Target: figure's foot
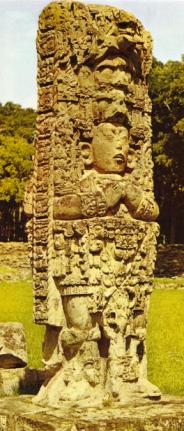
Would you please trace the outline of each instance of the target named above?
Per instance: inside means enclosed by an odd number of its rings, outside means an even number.
[[[147,379],[143,378],[139,378],[138,383],[138,389],[141,394],[142,392],[142,396],[145,398],[154,399],[152,400],[157,400],[161,398],[161,393],[159,388],[155,385],[148,381]]]
[[[123,381],[117,377],[110,380],[107,388],[106,386],[106,391],[110,393],[112,398],[111,399],[112,401],[124,403],[130,402],[134,399],[136,400],[142,398],[147,398],[151,400],[159,400],[161,397],[161,393],[159,388],[144,378],[140,378],[136,381],[132,381],[127,382]]]
[[[63,378],[63,370],[59,370],[56,374],[49,379],[44,382],[39,391],[37,395],[32,398],[32,402],[37,405],[46,406],[48,405],[52,407],[57,407],[58,402],[60,397],[60,393],[64,392],[66,388],[66,385]]]
[[[76,402],[89,399],[96,402],[102,399],[101,393],[100,372],[100,365],[101,363],[100,358],[84,360],[80,360],[76,357],[69,361],[43,384],[38,394],[33,401],[35,404],[46,405],[57,407],[61,401]],[[100,392],[100,397],[98,396],[98,392]]]
[[[133,387],[135,391],[135,383],[125,382],[121,380],[123,379],[116,376],[115,378],[111,378],[106,385],[105,392],[107,395],[107,400],[105,395],[103,402],[105,406],[106,403],[107,405],[111,403],[116,402],[126,403],[130,401],[132,397],[133,391]]]

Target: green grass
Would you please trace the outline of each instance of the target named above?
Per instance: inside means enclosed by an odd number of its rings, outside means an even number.
[[[0,274],[2,274],[13,273],[13,274],[17,272],[18,271],[14,268],[10,268],[9,266],[0,266]]]
[[[158,288],[164,287],[165,288],[168,286],[166,285],[172,286],[173,289],[176,288],[184,287],[184,277],[180,277],[166,278],[160,278],[155,277],[154,282],[155,287]]]
[[[148,326],[148,376],[150,380],[158,386],[159,386],[162,392],[177,395],[184,395],[184,290],[164,289],[162,290],[155,290],[152,295],[149,313]]]
[[[44,330],[44,327],[37,325],[33,323],[32,312],[32,283],[29,281],[24,281],[14,282],[0,282],[0,322],[13,322],[17,321],[23,323],[25,330],[28,349],[28,366],[36,368],[42,366],[41,358],[42,354],[41,353]]]

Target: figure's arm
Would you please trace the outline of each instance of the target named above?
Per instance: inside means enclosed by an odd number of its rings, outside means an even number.
[[[159,213],[159,209],[157,204],[154,198],[153,193],[149,192],[140,192],[139,188],[134,186],[129,186],[127,187],[125,199],[125,204],[130,212],[134,218],[147,221],[153,221],[158,217]]]
[[[85,218],[99,216],[104,216],[107,211],[107,205],[103,193],[98,191],[96,192],[83,193],[73,194],[68,194],[61,197],[54,198],[54,209],[53,214],[55,219],[70,219]]]
[[[65,195],[60,197],[54,198],[53,215],[55,219],[71,219],[80,218],[82,213],[80,196],[76,194],[67,194]]]
[[[88,177],[86,184],[84,180],[83,181],[82,186],[84,190],[78,193],[69,193],[65,195],[60,197],[54,198],[54,219],[67,219],[88,218],[98,216],[105,216],[108,212],[109,209],[113,208],[120,203],[120,201],[124,199],[125,195],[125,182],[121,179],[118,180],[111,178],[109,176],[96,183],[90,177],[90,184]]]

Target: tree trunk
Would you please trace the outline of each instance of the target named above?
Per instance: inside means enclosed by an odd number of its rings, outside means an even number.
[[[171,211],[170,226],[170,243],[175,243],[176,237],[176,208],[173,208],[173,206]]]
[[[26,236],[25,235],[24,231],[25,221],[25,217],[23,216],[22,209],[20,205],[15,203],[16,202],[9,202],[1,201],[0,204],[0,222],[1,226],[0,233],[0,241],[6,241],[4,242],[13,241],[25,241]]]

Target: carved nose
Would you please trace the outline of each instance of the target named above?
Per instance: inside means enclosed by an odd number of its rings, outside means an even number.
[[[118,150],[122,150],[122,143],[120,142],[118,142],[116,146],[116,147]]]

